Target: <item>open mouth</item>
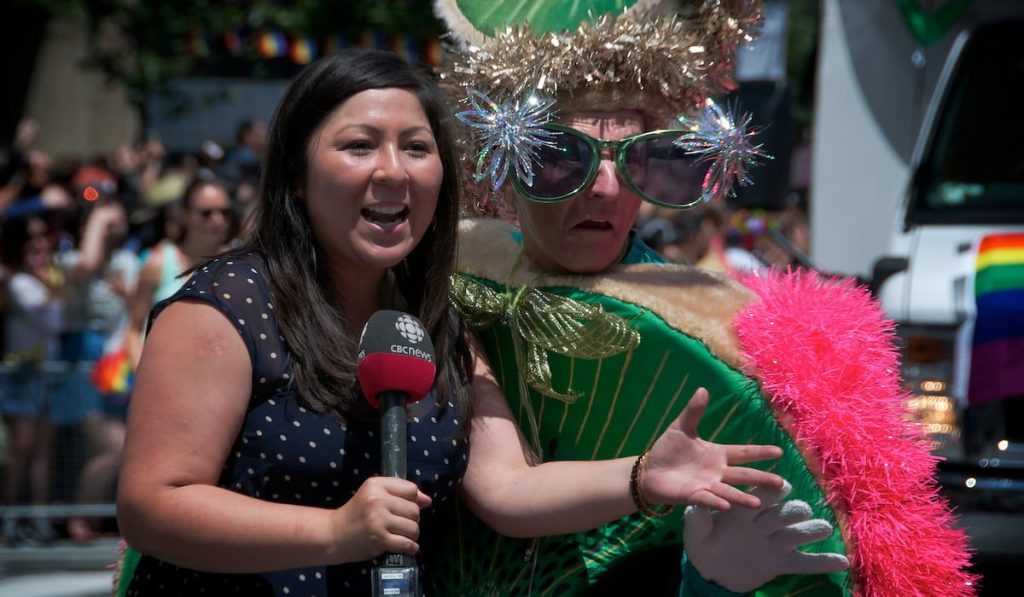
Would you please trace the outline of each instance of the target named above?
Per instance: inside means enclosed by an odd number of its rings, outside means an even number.
[[[408,218],[409,209],[403,205],[393,205],[379,204],[361,209],[361,216],[366,220],[373,224],[384,227],[392,227],[404,221]]]
[[[612,225],[608,221],[602,220],[586,220],[575,225],[574,228],[590,230],[612,230]]]

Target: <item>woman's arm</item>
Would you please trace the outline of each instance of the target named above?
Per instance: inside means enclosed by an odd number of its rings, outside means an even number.
[[[199,570],[231,573],[256,572],[370,559],[386,550],[415,553],[419,508],[429,501],[408,480],[372,478],[341,509],[333,510],[268,502],[214,486],[241,428],[251,394],[251,364],[245,344],[224,314],[208,304],[184,300],[168,306],[156,320],[146,342],[133,393],[118,494],[118,520],[126,541],[133,547],[168,562]]]
[[[564,461],[530,465],[529,450],[489,366],[477,350],[474,359],[474,415],[470,432],[471,456],[462,486],[462,495],[474,513],[500,533],[516,537],[534,537],[588,530],[636,511],[629,489],[629,479],[636,457],[599,461]],[[650,503],[697,503],[725,509],[732,503],[756,507],[759,499],[736,489],[729,484],[781,486],[783,480],[776,475],[734,465],[779,457],[782,450],[773,446],[725,446],[700,440],[696,435],[696,427],[707,401],[707,392],[699,389],[684,412],[657,441],[651,451],[642,489]]]
[[[149,312],[153,305],[153,297],[160,280],[163,264],[162,251],[158,250],[159,244],[144,262],[139,272],[137,283],[128,301],[128,325],[124,343],[129,357],[133,366],[138,367],[140,363],[144,330]]]
[[[70,275],[79,280],[85,280],[102,267],[107,259],[109,250],[106,239],[117,219],[121,217],[122,208],[115,205],[98,205],[90,214],[85,226],[79,246],[79,258],[69,272]]]

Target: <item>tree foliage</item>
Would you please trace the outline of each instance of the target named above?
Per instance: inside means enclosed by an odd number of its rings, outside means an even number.
[[[244,43],[234,52],[223,52],[224,36],[235,35],[250,41],[261,32],[270,30],[321,40],[340,34],[354,40],[366,30],[373,29],[384,35],[438,35],[442,28],[433,16],[430,2],[409,0],[18,0],[48,10],[52,15],[81,19],[88,27],[89,39],[86,67],[96,69],[127,92],[129,99],[142,110],[150,94],[166,91],[168,81],[175,76],[206,74],[255,77],[290,76],[300,67],[287,60],[267,60],[260,57],[253,43]]]

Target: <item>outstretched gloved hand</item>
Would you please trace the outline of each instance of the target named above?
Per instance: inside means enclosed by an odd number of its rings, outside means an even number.
[[[831,524],[822,519],[812,519],[812,510],[805,501],[795,500],[779,503],[793,489],[787,481],[781,488],[755,488],[751,492],[762,500],[759,508],[738,508],[717,512],[703,506],[689,506],[685,512],[684,545],[688,559],[703,578],[734,592],[753,591],[778,576],[788,574],[820,574],[841,571],[850,566],[847,557],[837,553],[806,553],[799,551],[797,547],[827,538],[833,531]]]

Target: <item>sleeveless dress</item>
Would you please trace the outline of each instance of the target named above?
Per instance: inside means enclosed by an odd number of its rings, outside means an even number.
[[[340,508],[368,478],[380,474],[379,422],[350,419],[345,423],[307,407],[290,380],[292,365],[289,350],[279,330],[262,258],[252,255],[214,259],[194,275],[174,296],[154,306],[150,322],[168,305],[180,299],[199,299],[212,305],[229,317],[248,348],[252,365],[252,396],[242,428],[217,485],[262,500],[325,508]],[[121,595],[262,595],[287,596],[370,595],[371,571],[376,561],[294,569],[256,574],[217,574],[186,569],[130,550],[118,584]],[[451,501],[466,468],[469,441],[459,432],[463,422],[453,402],[443,401],[439,409],[434,390],[424,400],[409,406],[408,445],[408,475],[434,502],[421,513],[421,553],[431,549],[438,508]],[[421,567],[421,577],[428,578],[430,571]]]

